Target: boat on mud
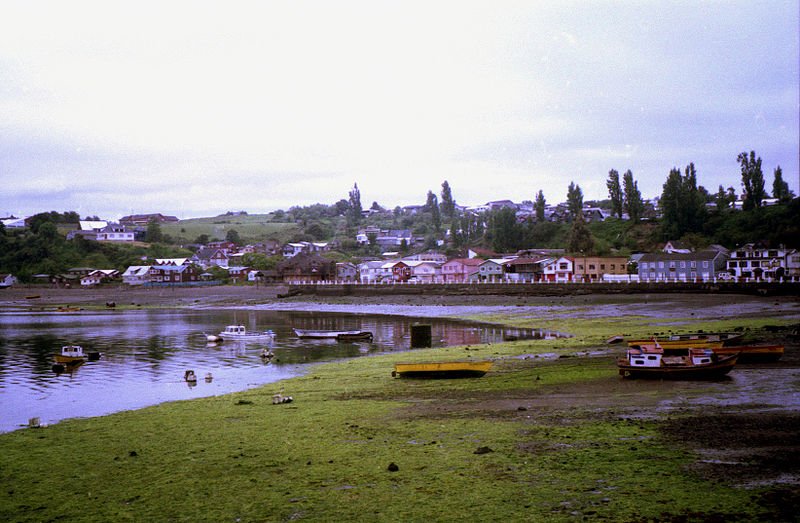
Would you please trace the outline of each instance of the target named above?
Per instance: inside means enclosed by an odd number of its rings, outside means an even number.
[[[294,331],[299,338],[310,339],[331,339],[341,341],[371,340],[373,338],[373,334],[368,331],[354,330],[321,330],[299,329],[295,328]]]
[[[275,333],[271,330],[255,332],[247,332],[245,325],[227,325],[223,331],[216,335],[207,335],[207,340],[211,342],[217,342],[227,340],[252,341],[270,341],[275,339]]]
[[[491,369],[493,362],[487,360],[483,361],[458,361],[436,362],[408,363],[395,363],[392,376],[396,377],[411,378],[459,378],[480,377],[484,375]]]
[[[718,347],[731,344],[737,341],[742,337],[742,333],[723,333],[697,333],[675,334],[667,336],[658,336],[647,338],[631,339],[627,340],[628,346],[633,347],[649,344],[658,343],[661,347],[692,348],[709,348]]]
[[[729,373],[735,366],[739,356],[738,352],[729,355],[719,356],[712,349],[704,348],[670,348],[657,345],[642,345],[626,350],[626,358],[622,358],[617,361],[619,373],[623,378],[693,380],[701,380],[718,379]]]
[[[739,362],[761,362],[778,361],[784,354],[785,346],[777,344],[758,344],[756,345],[739,345],[725,346],[712,348],[713,352],[719,356],[724,356],[739,353]]]

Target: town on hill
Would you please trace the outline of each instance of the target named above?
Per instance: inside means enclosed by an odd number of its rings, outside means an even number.
[[[800,279],[800,204],[776,168],[772,198],[766,193],[760,167],[754,175],[748,157],[742,155],[742,195],[721,186],[715,195],[698,185],[694,165],[671,171],[659,198],[643,199],[629,170],[621,177],[615,169],[608,173],[609,199],[584,203],[580,186],[569,183],[566,201],[548,205],[541,190],[532,201],[495,200],[472,208],[457,204],[448,181],[442,182],[440,196],[429,190],[425,204],[388,209],[375,202],[365,209],[356,183],[346,198],[330,205],[318,204],[261,214],[232,211],[217,217],[182,220],[162,213],[128,215],[114,222],[92,216],[82,220],[76,212],[47,212],[28,217],[3,219],[0,233],[0,285],[7,286],[16,282],[90,286],[121,282],[130,285],[206,285],[212,283],[247,283],[332,281],[370,283],[399,282],[433,283],[577,281],[656,281],[787,280]]]

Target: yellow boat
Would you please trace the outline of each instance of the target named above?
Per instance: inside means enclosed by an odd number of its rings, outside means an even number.
[[[400,363],[396,363],[392,375],[407,378],[453,378],[476,377],[482,376],[489,371],[493,363],[492,361],[449,361],[447,362]]]
[[[719,340],[699,339],[661,339],[657,338],[655,339],[649,339],[627,340],[628,347],[635,347],[649,345],[657,345],[663,348],[703,348],[714,349],[723,347],[724,342]]]

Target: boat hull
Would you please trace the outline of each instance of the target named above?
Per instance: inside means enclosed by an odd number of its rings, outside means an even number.
[[[82,356],[67,356],[56,354],[54,357],[54,362],[67,365],[72,365],[86,361],[86,357]]]
[[[632,379],[656,379],[679,380],[707,380],[720,379],[729,373],[737,363],[738,353],[731,355],[725,356],[712,363],[700,365],[664,365],[657,367],[634,366],[629,364],[626,359],[618,362],[619,373],[623,378]]]
[[[360,336],[366,334],[365,331],[357,330],[317,330],[297,329],[293,329],[295,333],[299,338],[312,339],[336,339],[340,337],[355,336]]]
[[[454,361],[454,362],[396,363],[393,375],[405,378],[461,378],[480,377],[484,375],[491,369],[493,362],[489,361],[463,362]]]

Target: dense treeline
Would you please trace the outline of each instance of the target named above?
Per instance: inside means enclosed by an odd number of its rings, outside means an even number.
[[[271,213],[270,221],[295,224],[299,231],[290,241],[337,241],[338,250],[333,256],[340,260],[379,255],[382,251],[371,236],[369,245],[360,245],[354,240],[358,230],[371,226],[381,229],[410,230],[416,238],[424,238],[423,249],[438,249],[451,257],[463,255],[466,247],[480,247],[502,253],[535,248],[565,248],[568,252],[601,255],[616,253],[623,255],[654,250],[667,240],[681,240],[698,249],[717,243],[730,248],[750,242],[761,241],[774,246],[800,247],[800,202],[789,189],[779,166],[775,169],[772,194],[775,205],[765,205],[768,196],[760,158],[752,152],[740,154],[742,198],[738,199],[734,188],[721,186],[712,194],[698,183],[698,172],[692,162],[681,171],[676,166],[669,171],[659,199],[660,217],[642,198],[632,172],[628,169],[621,178],[618,170],[611,169],[606,183],[609,199],[591,204],[606,209],[613,216],[601,222],[586,223],[583,218],[584,199],[580,186],[570,181],[559,220],[549,221],[544,213],[547,207],[543,191],[539,190],[530,204],[533,212],[523,217],[510,207],[479,213],[459,211],[451,186],[444,180],[439,195],[429,189],[424,204],[413,210],[385,209],[376,201],[364,211],[357,183],[349,192],[348,197],[331,205],[317,204]],[[64,228],[75,228],[80,217],[73,211],[58,213],[53,211],[32,216],[22,231],[0,230],[0,272],[10,272],[25,282],[36,274],[57,274],[71,267],[113,268],[121,270],[153,258],[186,256],[212,239],[223,239],[239,243],[253,243],[270,239],[256,236],[242,237],[236,230],[228,229],[225,239],[202,234],[190,245],[176,245],[185,238],[174,239],[160,231],[154,222],[147,229],[146,244],[126,245],[88,241],[80,237],[69,241],[65,239]],[[420,247],[401,245],[399,250],[405,253]],[[276,260],[267,260],[259,265],[272,266]],[[734,208],[737,202],[742,203],[741,210]]]

